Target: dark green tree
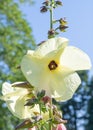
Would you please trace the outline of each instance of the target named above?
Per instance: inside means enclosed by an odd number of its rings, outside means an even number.
[[[17,81],[21,81],[25,80],[20,70],[21,69],[17,69],[17,66],[20,65],[20,62],[23,56],[29,48],[30,49],[34,49],[35,45],[34,40],[32,34],[32,30],[28,23],[21,12],[19,7],[20,5],[20,1],[23,2],[24,2],[24,0],[17,1],[11,0],[0,0],[0,90],[1,90],[2,84],[3,82],[8,81],[14,82]],[[11,115],[4,102],[0,101],[0,130],[13,130],[13,127],[18,123],[18,119]],[[26,1],[27,2],[28,0]],[[1,91],[0,92],[1,94]]]
[[[93,77],[92,77],[89,84],[88,98],[87,109],[87,122],[85,128],[85,130],[93,130]]]

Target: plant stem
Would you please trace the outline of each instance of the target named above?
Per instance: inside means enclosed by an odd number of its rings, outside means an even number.
[[[40,116],[42,111],[41,108],[41,103],[39,103],[40,114]],[[44,130],[42,128],[42,125],[40,125],[40,130]]]
[[[50,0],[50,30],[54,29],[53,28],[53,8],[54,0]]]
[[[50,106],[49,115],[50,120],[51,119],[49,123],[49,130],[52,130],[52,113],[53,115],[52,110],[52,98],[51,98],[50,102]]]
[[[54,29],[53,28],[53,12],[54,0],[50,0],[50,30]],[[52,119],[52,97],[50,103],[49,118]],[[52,130],[52,123],[50,119],[49,126],[49,130]]]

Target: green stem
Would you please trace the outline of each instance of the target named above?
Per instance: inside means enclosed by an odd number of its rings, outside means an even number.
[[[53,113],[52,112],[52,97],[50,103],[50,104],[49,117],[51,119],[49,123],[49,130],[52,130],[52,117]]]
[[[41,103],[39,103],[40,114],[40,116],[42,111],[41,108]],[[43,130],[42,125],[40,125],[40,130]]]
[[[54,0],[50,0],[50,30],[53,29],[53,8]]]

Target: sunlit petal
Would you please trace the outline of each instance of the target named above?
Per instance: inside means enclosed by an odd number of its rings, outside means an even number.
[[[34,54],[40,56],[44,56],[50,53],[55,50],[58,50],[60,47],[67,46],[68,42],[68,39],[67,38],[63,38],[59,37],[60,38],[53,38],[49,39],[38,47],[36,48],[38,49],[36,49]],[[63,46],[63,44],[64,44],[64,45]]]
[[[31,108],[31,106],[25,106],[26,102],[29,98],[32,98],[32,96],[28,94],[31,93],[30,89],[20,88],[15,88],[11,86],[19,83],[23,83],[22,82],[18,82],[11,84],[10,84],[6,82],[4,83],[3,84],[2,88],[2,92],[3,96],[1,97],[0,98],[0,99],[5,101],[9,109],[13,115],[21,119],[23,119],[32,118],[33,116],[40,115],[40,109],[38,104],[35,104],[34,107]],[[43,112],[41,113],[44,118],[47,119],[47,118],[49,114],[48,112],[44,113]]]
[[[81,81],[77,73],[73,72],[75,73],[69,74],[70,75],[63,77],[65,78],[62,78],[58,75],[57,74],[54,78],[54,83],[52,80],[52,85],[53,83],[55,87],[52,89],[56,90],[54,91],[54,95],[52,95],[52,97],[58,100],[65,101],[71,98],[72,98],[72,97],[79,85],[80,85]]]
[[[46,74],[46,69],[48,69],[48,64],[49,63],[45,63],[48,61],[43,62],[43,60],[41,60],[33,56],[27,55],[25,55],[21,63],[21,67],[22,71],[29,82],[34,86],[38,87],[40,81],[40,83],[41,83],[43,79]],[[47,64],[47,68],[46,65],[46,64]]]
[[[82,51],[79,49],[75,47],[69,46],[70,47],[66,47],[61,57],[61,63],[62,65],[70,68],[76,71],[79,70],[87,70],[91,68],[91,64],[90,59],[87,54]]]

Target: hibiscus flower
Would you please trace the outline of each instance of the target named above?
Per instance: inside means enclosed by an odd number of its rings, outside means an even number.
[[[76,71],[85,70],[87,70],[91,68],[91,63],[89,58],[88,55],[79,49],[75,47],[71,46],[67,46],[68,44],[68,39],[59,37],[60,38],[53,38],[49,39],[42,44],[35,49],[37,50],[29,50],[25,56],[23,58],[21,64],[21,68],[24,75],[29,82],[29,83],[35,87],[37,91],[39,91],[43,89],[47,91],[46,92],[47,95],[52,97],[53,98],[59,99],[62,101],[68,100],[68,99],[72,98],[73,95],[76,90],[81,83],[80,77],[79,76]]]
[[[25,106],[26,102],[26,100],[31,99],[33,95],[32,92],[31,88],[28,87],[28,88],[25,87],[21,85],[20,87],[24,87],[24,88],[13,87],[19,84],[23,84],[23,82],[18,82],[11,84],[7,82],[5,82],[4,84],[3,82],[2,88],[2,92],[3,96],[1,97],[0,98],[1,99],[5,101],[9,109],[12,113],[12,114],[20,119],[26,119],[30,118],[30,120],[33,116],[40,115],[40,111],[38,103],[37,105],[36,103],[32,109],[31,106]]]

